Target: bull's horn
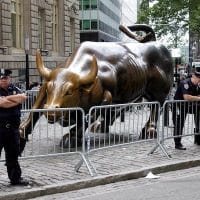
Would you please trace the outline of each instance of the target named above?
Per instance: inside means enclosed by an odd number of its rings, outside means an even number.
[[[40,51],[41,50],[37,49],[36,54],[36,64],[39,74],[46,79],[48,79],[50,76],[51,70],[45,67],[41,56]]]
[[[80,78],[80,85],[84,85],[89,84],[93,82],[94,82],[95,79],[97,75],[98,69],[97,63],[95,55],[93,55],[92,63],[91,64],[90,69],[91,69],[89,73],[85,76]]]

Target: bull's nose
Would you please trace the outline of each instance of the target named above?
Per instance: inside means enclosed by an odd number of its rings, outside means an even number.
[[[44,107],[46,109],[51,109],[60,108],[60,105],[56,104],[51,105],[47,104],[45,104]]]
[[[44,113],[49,123],[55,123],[57,120],[58,122],[58,120],[60,117],[59,113],[51,111],[48,111]]]

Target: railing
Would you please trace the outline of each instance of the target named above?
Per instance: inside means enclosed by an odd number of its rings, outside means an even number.
[[[165,153],[168,157],[171,157],[167,151],[164,147],[164,144],[165,140],[169,139],[173,139],[183,137],[195,135],[193,136],[197,139],[196,143],[197,141],[200,145],[200,102],[195,101],[191,102],[183,100],[175,100],[171,101],[165,101],[165,102],[163,106],[163,114],[161,120],[161,124],[162,130],[160,133],[160,140],[159,145],[160,143]],[[156,146],[152,151],[153,154],[153,152],[158,146],[157,144]]]
[[[170,156],[166,149],[164,144],[167,139],[172,139],[180,137],[180,135],[176,135],[182,133],[181,137],[184,137],[194,135],[200,145],[199,121],[200,115],[199,102],[177,101],[166,101],[161,111],[159,103],[155,102],[134,103],[102,106],[95,106],[90,109],[88,115],[80,108],[44,109],[27,109],[30,106],[23,106],[27,110],[22,110],[22,126],[27,123],[30,122],[23,131],[26,134],[28,129],[30,133],[28,136],[29,140],[27,143],[21,159],[26,159],[35,157],[60,155],[72,153],[77,153],[82,157],[75,167],[77,172],[84,162],[91,175],[95,176],[97,173],[89,158],[92,151],[99,151],[102,149],[116,147],[129,144],[133,145],[140,142],[147,142],[152,144],[152,149],[149,154],[154,152],[159,147],[168,158]],[[148,125],[153,124],[155,125],[154,130],[148,130]],[[3,156],[0,161],[4,160]]]

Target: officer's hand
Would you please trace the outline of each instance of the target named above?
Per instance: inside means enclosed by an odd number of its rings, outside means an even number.
[[[24,102],[27,98],[26,94],[22,93],[23,94],[17,94],[15,98],[16,102],[20,103]]]

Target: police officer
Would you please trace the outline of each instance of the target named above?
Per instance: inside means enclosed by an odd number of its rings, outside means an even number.
[[[20,148],[19,143],[19,130],[18,130],[20,123],[21,107],[21,103],[27,99],[25,98],[27,98],[25,94],[21,94],[20,90],[13,85],[11,83],[11,79],[10,74],[12,73],[10,70],[6,69],[0,69],[0,155],[3,147],[5,151],[6,164],[8,176],[12,185],[28,185],[29,183],[25,180],[21,178],[21,169],[18,160],[19,152]]]
[[[200,133],[200,127],[199,123],[200,113],[200,108],[199,104],[200,98],[200,87],[199,89],[200,81],[200,67],[196,68],[195,69],[195,70],[191,77],[181,81],[179,84],[175,93],[174,100],[187,100],[187,102],[177,103],[173,104],[172,114],[173,112],[172,118],[174,125],[174,136],[182,135],[182,132],[187,113],[191,113],[194,114],[195,120],[194,119],[196,128],[195,131],[196,133]],[[181,137],[175,137],[174,140],[175,144],[175,148],[181,150],[186,150],[186,148],[182,145],[181,141]],[[200,145],[200,135],[195,135],[195,140],[194,140],[196,144]]]

